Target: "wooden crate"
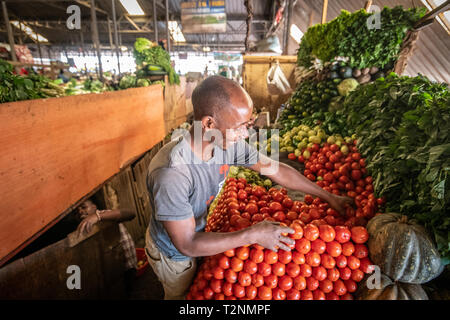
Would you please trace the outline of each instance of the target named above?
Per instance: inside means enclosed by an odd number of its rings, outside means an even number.
[[[2,217],[0,224],[0,266],[72,210],[83,198],[100,188],[103,183],[161,141],[165,137],[163,87],[159,85],[104,93],[25,101],[2,104],[0,108],[0,180],[0,210]]]
[[[249,94],[253,101],[256,111],[260,111],[264,108],[269,111],[271,120],[274,121],[277,113],[277,111],[281,104],[287,101],[291,94],[285,95],[277,95],[273,96],[268,93],[267,86],[267,74],[273,62],[279,61],[281,68],[293,89],[295,89],[295,82],[294,71],[296,66],[297,56],[256,56],[246,55],[243,59],[243,85],[245,89]]]
[[[167,75],[165,81],[166,84],[164,92],[164,116],[166,128],[166,135],[173,129],[177,127],[181,124],[186,121],[187,116],[186,103],[186,78],[182,76],[180,78],[180,85],[173,85],[169,84]]]

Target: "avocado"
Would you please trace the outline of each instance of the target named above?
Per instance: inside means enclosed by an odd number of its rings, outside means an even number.
[[[340,77],[339,73],[336,71],[332,71],[330,74],[330,79],[339,79]]]
[[[351,67],[341,67],[339,72],[342,77],[346,79],[347,78],[351,78],[353,75],[353,71]]]

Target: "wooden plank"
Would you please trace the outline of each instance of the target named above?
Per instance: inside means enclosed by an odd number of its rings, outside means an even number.
[[[366,0],[365,7],[365,11],[368,12],[369,12],[370,9],[372,5],[373,0],[372,2],[372,0],[368,0],[367,2]]]
[[[0,175],[2,182],[0,186],[0,210],[2,217],[0,224],[0,265],[26,245],[35,234],[57,221],[58,216],[65,210],[116,173],[133,158],[142,154],[164,138],[164,105],[161,84],[148,87],[96,94],[26,101],[2,104],[0,110],[0,148],[2,152],[0,159]]]
[[[168,82],[168,78],[166,75],[165,80],[166,84],[164,94],[164,116],[166,128],[166,133],[168,133],[173,129],[177,127],[182,123],[186,121],[186,77],[180,77],[180,85],[172,85]]]
[[[248,62],[255,63],[269,63],[274,62],[278,60],[281,63],[296,63],[297,59],[297,56],[259,56],[245,55],[243,58],[244,63]]]

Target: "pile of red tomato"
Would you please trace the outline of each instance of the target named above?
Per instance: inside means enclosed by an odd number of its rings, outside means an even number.
[[[347,226],[357,225],[361,225],[365,226],[370,219],[376,214],[379,209],[385,202],[384,198],[376,198],[374,194],[373,180],[371,176],[367,176],[365,160],[357,150],[355,141],[353,145],[346,144],[349,152],[345,156],[338,145],[325,143],[321,148],[317,143],[308,149],[311,154],[310,158],[305,160],[303,156],[298,156],[298,161],[304,163],[305,167],[304,174],[309,180],[314,181],[325,190],[335,194],[354,198],[357,209],[348,208],[347,215],[349,221]]]
[[[260,186],[249,186],[244,179],[228,178],[223,193],[207,222],[206,232],[230,232],[246,228],[263,220],[278,221],[294,229],[295,233],[289,235],[295,242],[290,251],[279,250],[275,252],[255,244],[239,247],[205,259],[200,267],[186,299],[220,299],[303,300],[336,300],[353,299],[352,293],[356,291],[358,284],[366,274],[371,272],[367,246],[363,245],[368,239],[368,233],[364,226],[345,226],[345,219],[338,216],[337,212],[319,199],[306,196],[305,202],[291,201],[285,189],[272,188],[268,191]]]

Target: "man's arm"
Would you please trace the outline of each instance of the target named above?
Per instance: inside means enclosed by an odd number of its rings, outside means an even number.
[[[345,207],[353,203],[352,198],[338,196],[328,192],[312,182],[295,169],[281,162],[276,163],[275,161],[263,155],[259,154],[260,160],[250,168],[260,173],[263,168],[268,168],[278,166],[277,172],[270,174],[262,173],[277,183],[287,188],[300,191],[320,198],[327,202],[335,209],[342,214],[345,215]]]
[[[176,248],[183,254],[190,257],[210,256],[235,248],[256,243],[264,247],[275,251],[279,248],[287,251],[291,250],[288,245],[292,245],[296,242],[288,237],[282,236],[282,233],[294,233],[293,229],[283,226],[276,222],[263,221],[243,230],[227,233],[205,232],[195,232],[195,220],[193,217],[185,220],[169,221],[163,221],[164,226]]]

